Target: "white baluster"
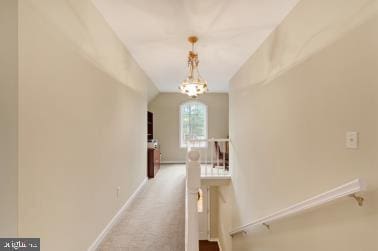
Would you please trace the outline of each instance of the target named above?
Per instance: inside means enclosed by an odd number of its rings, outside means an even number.
[[[214,145],[215,147],[214,142],[215,141],[211,141],[211,163],[210,172],[212,177],[213,175],[214,159],[214,153],[213,155],[214,151]]]
[[[226,163],[225,159],[226,155],[226,142],[223,142],[222,146],[223,144],[223,175],[225,175],[226,169]]]

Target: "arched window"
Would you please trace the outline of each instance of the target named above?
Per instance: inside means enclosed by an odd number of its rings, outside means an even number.
[[[203,140],[207,139],[207,106],[201,102],[195,101],[188,101],[190,102],[183,103],[180,107],[180,147],[187,147],[187,142],[190,140]],[[195,145],[201,147],[206,147],[207,143],[205,141]]]

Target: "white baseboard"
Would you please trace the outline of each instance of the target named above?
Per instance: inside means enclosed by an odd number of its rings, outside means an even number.
[[[185,161],[162,161],[159,163],[164,164],[185,164]]]
[[[217,238],[210,238],[209,242],[210,241],[219,243],[218,244],[219,250],[222,251],[222,247],[219,239]]]
[[[170,161],[162,161],[159,163],[164,164],[185,164],[187,163],[183,160],[179,160],[175,161],[168,160]],[[211,164],[211,162],[206,162],[208,163],[204,162],[201,162],[201,164]]]
[[[148,179],[146,178],[145,178],[134,192],[120,209],[106,226],[96,239],[88,249],[88,251],[95,251],[99,246],[116,223],[118,223],[122,214],[130,205],[137,195],[145,185],[146,184]]]

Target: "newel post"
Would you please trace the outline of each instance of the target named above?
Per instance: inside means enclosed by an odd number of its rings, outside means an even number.
[[[200,189],[200,174],[201,170],[200,163],[200,155],[199,151],[193,150],[189,150],[187,154],[187,163],[186,167],[187,171],[186,184],[186,209],[185,240],[185,251],[199,251],[199,224],[197,206],[199,187]]]

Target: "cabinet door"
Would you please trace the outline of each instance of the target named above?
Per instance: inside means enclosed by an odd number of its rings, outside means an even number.
[[[148,153],[147,170],[147,174],[148,178],[153,178],[155,173],[154,166],[154,150],[152,149],[148,149]]]

